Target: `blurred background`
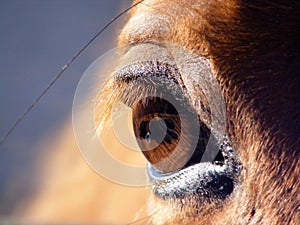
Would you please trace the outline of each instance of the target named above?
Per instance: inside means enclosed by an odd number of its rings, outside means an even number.
[[[8,219],[21,222],[26,221],[38,223],[70,223],[74,222],[93,223],[97,222],[114,224],[132,221],[145,203],[147,195],[145,189],[124,187],[114,184],[103,179],[92,171],[81,158],[74,141],[70,119],[73,97],[78,82],[83,73],[94,60],[108,50],[116,46],[118,34],[129,16],[125,15],[102,34],[73,64],[70,68],[0,147],[0,222]],[[0,0],[0,137],[6,132],[16,119],[41,92],[68,60],[102,27],[122,10],[130,5],[132,1],[124,0]]]

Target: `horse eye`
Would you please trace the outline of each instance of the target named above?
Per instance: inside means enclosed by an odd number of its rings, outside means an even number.
[[[193,121],[193,115],[187,110],[183,111],[183,107],[177,109],[168,101],[159,97],[148,97],[137,102],[133,107],[132,116],[133,114],[133,126],[135,135],[139,146],[143,154],[149,163],[158,171],[162,173],[169,173],[201,162],[201,159],[207,146],[210,135],[210,130],[199,120],[199,116],[195,118],[199,121]],[[217,156],[214,160],[220,162],[220,156]],[[195,137],[196,132],[195,128],[199,129],[197,137]],[[201,127],[195,127],[196,124]]]
[[[140,149],[147,160],[156,170],[162,174],[168,174],[201,162],[211,162],[219,164],[225,163],[218,143],[208,126],[201,120],[189,97],[185,86],[181,82],[176,70],[172,66],[145,62],[141,65],[131,65],[120,72],[116,76],[116,81],[125,87],[117,98],[132,109],[132,121],[134,133]],[[205,107],[209,108],[204,100]]]

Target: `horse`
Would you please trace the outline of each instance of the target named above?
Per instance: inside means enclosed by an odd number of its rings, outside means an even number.
[[[146,206],[148,214],[136,223],[155,224],[299,224],[299,189],[300,103],[299,47],[299,17],[300,3],[296,1],[242,1],[228,0],[224,1],[190,0],[143,0],[131,10],[129,19],[119,35],[119,47],[125,48],[122,54],[126,59],[126,66],[116,72],[103,93],[109,93],[109,101],[103,102],[104,95],[100,95],[99,105],[103,108],[110,108],[111,100],[117,99],[124,102],[132,108],[133,130],[147,162],[147,170],[150,186],[152,199]],[[167,132],[161,142],[150,132],[151,120],[153,126],[163,126]],[[98,127],[108,116],[99,109],[96,121]],[[201,161],[206,150],[211,151],[216,150],[214,156]],[[133,189],[131,193],[136,193],[137,198],[143,198],[146,192]],[[98,213],[93,207],[89,211],[92,216]],[[147,148],[153,141],[156,146],[151,149]],[[123,196],[118,196],[116,201],[124,201]],[[172,56],[172,61],[165,55],[165,51]],[[185,107],[172,107],[177,103]],[[214,102],[221,95],[221,101]],[[155,97],[150,94],[154,89]],[[115,214],[122,210],[116,209]]]

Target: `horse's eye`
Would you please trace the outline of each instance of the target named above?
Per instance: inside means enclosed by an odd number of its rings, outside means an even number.
[[[199,57],[176,46],[168,45],[160,46],[153,44],[141,44],[131,47],[121,59],[113,77],[112,87],[107,93],[113,92],[113,100],[107,98],[110,105],[119,102],[132,109],[132,126],[138,146],[147,160],[147,171],[153,194],[162,199],[179,199],[196,200],[203,203],[210,203],[214,200],[223,200],[232,193],[234,184],[239,177],[240,165],[226,133],[226,109],[218,82],[212,74],[210,63],[204,57]]]
[[[163,173],[169,173],[200,162],[208,143],[210,135],[210,131],[205,124],[201,122],[197,114],[186,106],[187,104],[183,105],[176,101],[175,97],[169,97],[168,100],[164,99],[162,94],[162,97],[146,97],[140,100],[132,106],[133,110],[133,126],[135,135],[139,146],[146,159],[155,169]]]
[[[179,139],[181,135],[181,122],[180,117],[175,107],[169,101],[156,97],[141,100],[133,106],[133,120],[134,132],[141,150],[148,161],[157,169],[164,172],[168,172],[176,169],[181,166],[178,161],[169,162],[168,158],[169,158],[179,144]],[[182,150],[177,153],[179,158],[185,157],[186,152]],[[168,161],[168,163],[164,163],[158,164],[164,160]]]
[[[206,103],[204,95],[197,99],[197,105],[192,99],[187,88],[194,88],[185,85],[180,74],[176,64],[156,61],[141,61],[136,63],[132,63],[118,70],[115,76],[116,85],[115,89],[121,91],[116,98],[128,106],[132,109],[133,128],[136,139],[141,151],[150,164],[159,172],[163,175],[171,173],[201,162],[214,162],[218,164],[223,164],[224,160],[215,136],[215,129],[211,133],[210,120],[210,105]]]

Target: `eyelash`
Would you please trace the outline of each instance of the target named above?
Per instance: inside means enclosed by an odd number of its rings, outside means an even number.
[[[192,109],[194,106],[187,100],[189,99],[186,93],[186,89],[181,79],[177,68],[173,65],[165,64],[157,62],[148,61],[146,62],[136,63],[122,69],[117,72],[114,76],[116,85],[115,90],[120,90],[118,97],[118,100],[121,101],[130,107],[136,101],[144,98],[147,96],[159,96],[172,95],[173,98],[183,106]],[[123,88],[119,86],[123,86]]]

